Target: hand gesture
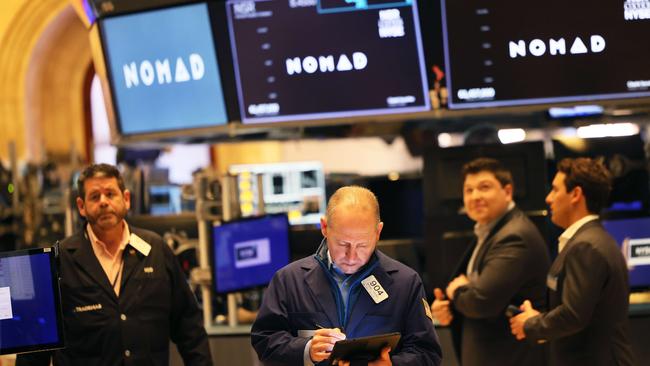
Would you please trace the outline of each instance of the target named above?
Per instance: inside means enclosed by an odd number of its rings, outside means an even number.
[[[450,309],[450,301],[445,299],[443,292],[440,288],[435,288],[434,293],[435,299],[431,306],[431,310],[434,318],[443,326],[449,325],[453,319],[453,315]]]

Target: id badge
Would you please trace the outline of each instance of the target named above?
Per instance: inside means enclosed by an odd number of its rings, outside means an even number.
[[[365,279],[361,281],[361,282],[365,289],[372,298],[375,303],[378,304],[387,299],[388,295],[386,291],[377,280],[373,274]]]

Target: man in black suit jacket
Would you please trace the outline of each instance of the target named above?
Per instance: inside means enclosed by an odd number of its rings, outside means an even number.
[[[487,365],[541,365],[544,359],[542,347],[535,345],[515,342],[510,334],[505,311],[509,304],[519,304],[523,299],[531,298],[537,306],[545,306],[545,277],[550,261],[546,244],[534,225],[520,209],[516,208],[512,199],[513,185],[511,173],[494,159],[479,158],[463,166],[463,195],[465,208],[469,217],[475,221],[476,244],[469,249],[455,274],[456,278],[450,282],[446,290],[446,299],[441,289],[434,289],[435,299],[431,307],[435,318],[443,325],[452,325],[452,329],[461,329],[460,355],[462,366]]]
[[[86,218],[87,223],[82,230],[62,241],[60,248],[60,267],[62,308],[66,348],[61,350],[18,355],[16,366],[48,366],[52,360],[54,365],[62,366],[169,365],[169,341],[175,342],[186,365],[199,366],[213,365],[207,335],[202,323],[202,314],[173,253],[158,234],[128,225],[125,218],[130,205],[130,195],[118,170],[108,164],[93,164],[84,169],[77,180],[79,195],[76,201],[80,214]]]
[[[553,365],[579,366],[584,365],[635,365],[628,336],[628,308],[629,304],[628,273],[625,261],[614,240],[602,227],[597,215],[607,202],[610,189],[610,175],[600,162],[585,158],[562,160],[558,165],[558,171],[552,183],[552,189],[546,199],[552,211],[552,222],[566,230],[559,236],[559,253],[550,270],[547,279],[549,291],[549,311],[543,314],[536,311],[528,300],[520,306],[524,312],[511,319],[511,330],[518,340],[525,338],[534,343],[549,341]]]

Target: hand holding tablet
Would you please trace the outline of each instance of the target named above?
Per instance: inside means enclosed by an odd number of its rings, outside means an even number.
[[[328,365],[339,365],[341,361],[351,361],[356,360],[373,361],[380,357],[383,349],[387,347],[394,350],[400,340],[401,334],[398,332],[390,333],[339,341],[335,343],[328,360]]]

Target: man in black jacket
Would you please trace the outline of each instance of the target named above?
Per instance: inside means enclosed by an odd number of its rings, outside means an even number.
[[[105,164],[87,166],[78,179],[79,196],[76,201],[80,214],[86,218],[88,224],[79,232],[60,243],[60,262],[62,309],[64,317],[66,348],[55,352],[44,352],[18,356],[17,365],[49,365],[51,358],[55,365],[107,365],[169,365],[169,340],[175,342],[186,365],[211,365],[212,361],[206,332],[202,325],[202,315],[176,260],[172,252],[155,233],[129,226],[124,219],[130,206],[130,193],[126,188],[119,172],[115,167]]]
[[[475,222],[476,244],[469,249],[446,289],[446,298],[441,289],[433,290],[436,298],[431,306],[435,318],[443,325],[451,325],[455,332],[460,329],[460,358],[463,366],[488,365],[502,366],[513,365],[542,365],[544,360],[542,347],[517,342],[511,337],[505,310],[509,304],[519,304],[523,299],[532,298],[537,306],[545,306],[545,277],[550,261],[546,244],[535,226],[513,202],[513,182],[511,173],[496,160],[487,158],[480,158],[466,164],[463,168],[463,199],[468,216]]]
[[[567,230],[560,235],[558,255],[551,267],[547,277],[547,284],[549,291],[549,312],[539,313],[528,300],[521,305],[523,313],[511,319],[511,332],[520,340],[525,338],[534,343],[550,341],[551,359],[553,365],[579,366],[616,365],[620,366],[635,365],[629,340],[628,319],[629,295],[627,265],[614,240],[603,228],[597,215],[607,202],[610,189],[610,175],[602,164],[591,158],[563,159],[558,165],[558,172],[553,181],[551,190],[546,199],[551,209],[553,223]]]

